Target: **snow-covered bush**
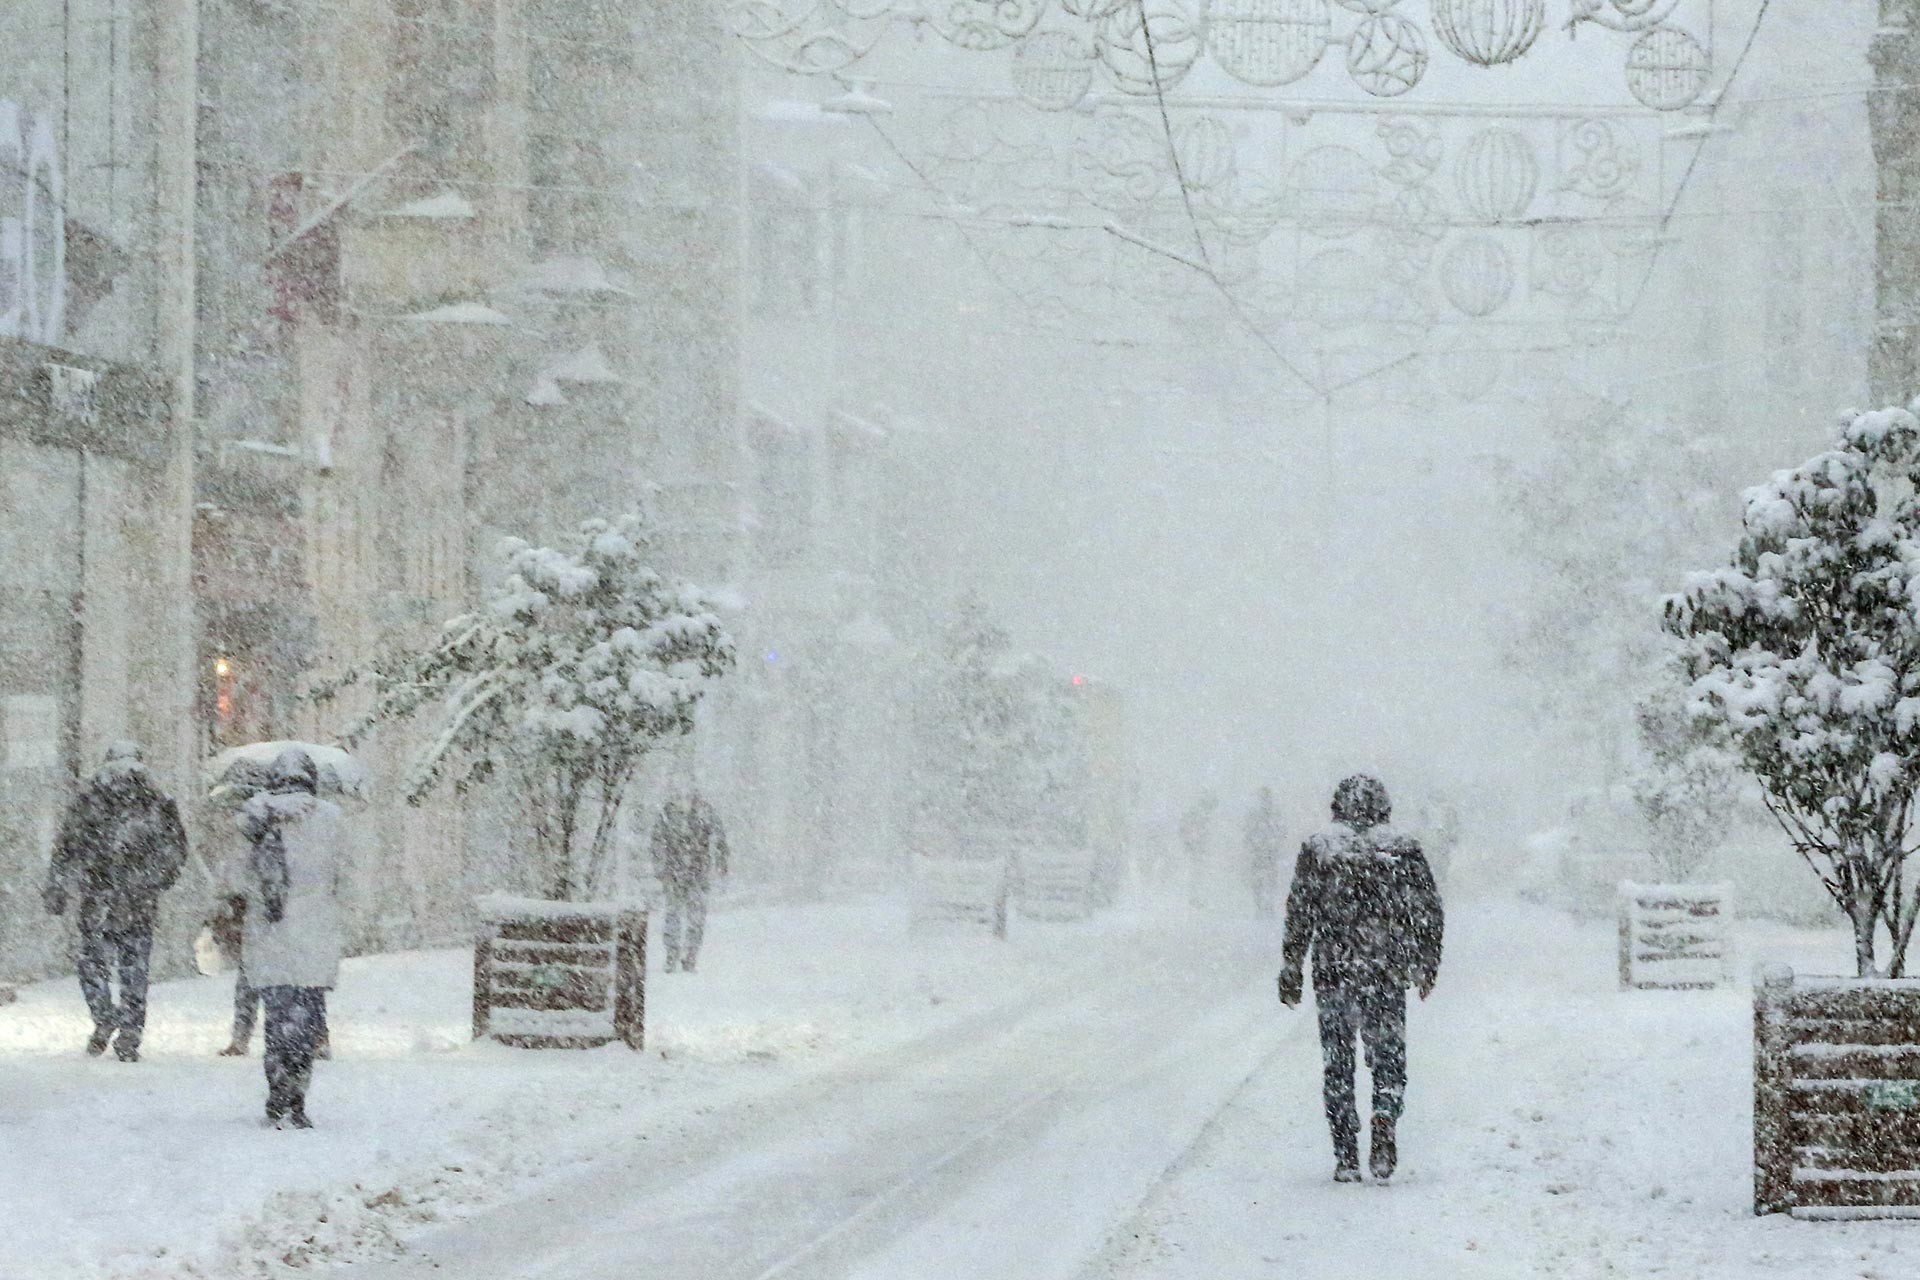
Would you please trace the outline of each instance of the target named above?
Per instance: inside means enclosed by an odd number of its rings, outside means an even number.
[[[1920,461],[1920,420],[1907,410],[1890,409],[1849,416],[1833,448],[1745,493],[1744,534],[1729,566],[1688,576],[1683,590],[1665,601],[1665,627],[1682,642],[1692,713],[1725,729],[1742,763],[1759,780],[1769,809],[1852,923],[1859,974],[1875,974],[1884,944],[1887,974],[1901,976],[1920,900],[1905,878],[1920,757]]]
[[[711,684],[734,664],[733,645],[708,596],[697,587],[668,580],[646,564],[648,546],[641,517],[627,514],[613,521],[588,521],[560,547],[536,547],[514,538],[502,541],[503,580],[482,608],[450,620],[430,646],[388,658],[320,689],[322,699],[358,683],[371,690],[370,705],[344,736],[350,745],[382,725],[433,710],[444,717],[440,730],[416,758],[405,792],[415,805],[445,781],[462,793],[500,776],[523,791],[543,890],[560,901],[592,894],[603,875],[621,807],[636,770],[652,747],[693,731],[696,706]]]

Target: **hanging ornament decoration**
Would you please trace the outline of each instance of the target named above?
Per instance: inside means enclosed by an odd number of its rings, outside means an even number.
[[[1609,121],[1589,118],[1572,125],[1561,139],[1561,189],[1596,200],[1610,200],[1626,191],[1637,173],[1639,161],[1631,142]]]
[[[1606,251],[1593,227],[1575,223],[1544,226],[1536,229],[1532,244],[1530,282],[1535,292],[1563,298],[1579,298],[1591,293],[1604,274]]]
[[[1015,90],[1023,100],[1042,110],[1067,111],[1081,102],[1091,87],[1095,64],[1093,40],[1079,33],[1066,30],[1049,30],[1035,35],[1018,46],[1012,57],[1010,76]]]
[[[1467,212],[1477,220],[1493,223],[1516,221],[1524,217],[1536,194],[1539,178],[1539,166],[1528,138],[1510,129],[1494,127],[1481,130],[1463,148],[1453,170],[1457,189]]]
[[[1005,47],[1024,38],[1035,29],[1045,9],[1047,0],[938,0],[927,9],[928,20],[945,40],[959,48],[975,51],[989,51]]]
[[[1649,30],[1638,39],[1628,53],[1626,76],[1629,89],[1641,103],[1656,110],[1671,111],[1682,109],[1696,101],[1706,87],[1710,64],[1706,51],[1692,35],[1680,28],[1661,26]]]
[[[1381,208],[1371,237],[1384,264],[1384,275],[1400,284],[1410,284],[1425,275],[1439,246],[1445,237],[1446,211],[1438,194],[1427,186],[1402,186],[1394,191]]]
[[[1110,13],[1100,24],[1097,40],[1098,56],[1118,90],[1146,97],[1173,88],[1187,75],[1202,51],[1202,29],[1175,0],[1139,0]]]
[[[1349,38],[1347,46],[1347,69],[1352,80],[1367,93],[1377,97],[1397,97],[1413,89],[1424,76],[1429,59],[1425,37],[1412,22],[1391,13],[1377,13],[1362,20]]]
[[[1381,171],[1382,176],[1397,184],[1414,185],[1424,183],[1436,172],[1444,157],[1444,141],[1438,128],[1429,121],[1419,117],[1383,116],[1376,127],[1390,158]]]
[[[1524,55],[1534,44],[1545,25],[1545,0],[1432,0],[1432,21],[1436,35],[1457,57],[1485,68],[1510,63]]]
[[[1351,235],[1372,221],[1378,202],[1378,181],[1369,161],[1358,152],[1344,146],[1330,145],[1316,148],[1301,156],[1290,173],[1287,196],[1293,214],[1303,232],[1320,238],[1335,239]]]
[[[1096,115],[1091,140],[1073,150],[1081,171],[1079,184],[1088,200],[1101,209],[1119,213],[1131,212],[1150,203],[1172,188],[1172,177],[1166,162],[1166,145],[1159,124],[1131,111],[1103,109]]]
[[[1293,83],[1314,70],[1332,39],[1332,16],[1328,0],[1208,0],[1204,16],[1208,48],[1216,62],[1229,74],[1244,83],[1264,88]]]
[[[1218,117],[1203,116],[1177,128],[1175,134],[1175,152],[1180,162],[1181,173],[1190,189],[1209,193],[1217,191],[1231,183],[1236,171],[1235,145],[1231,131]]]
[[[1679,6],[1680,0],[1573,0],[1572,15],[1567,25],[1571,29],[1583,22],[1589,22],[1621,32],[1640,32],[1660,24]]]
[[[1515,272],[1508,251],[1490,235],[1472,235],[1457,242],[1443,257],[1440,272],[1442,288],[1451,304],[1461,312],[1475,318],[1485,317],[1501,309],[1511,297],[1515,283]]]

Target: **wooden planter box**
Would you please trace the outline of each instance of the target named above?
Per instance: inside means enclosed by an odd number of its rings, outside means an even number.
[[[1761,1214],[1784,1212],[1810,1219],[1920,1218],[1920,979],[1800,978],[1780,965],[1763,974],[1755,992],[1755,1212]]]
[[[646,912],[640,908],[603,904],[575,904],[493,896],[478,900],[481,922],[475,946],[473,978],[473,1035],[524,1048],[592,1048],[618,1040],[636,1051],[643,1048]]]
[[[1621,990],[1688,990],[1711,989],[1732,984],[1731,889],[1726,885],[1646,885],[1628,881],[1619,885],[1619,977]]]

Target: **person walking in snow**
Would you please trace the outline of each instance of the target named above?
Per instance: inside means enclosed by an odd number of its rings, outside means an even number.
[[[1397,1161],[1396,1124],[1403,1111],[1406,1085],[1406,990],[1412,986],[1424,1001],[1434,989],[1441,960],[1444,919],[1440,897],[1418,842],[1387,825],[1392,812],[1386,788],[1375,778],[1358,774],[1340,782],[1332,802],[1333,824],[1304,842],[1287,902],[1279,999],[1291,1008],[1303,999],[1303,967],[1310,951],[1324,1067],[1324,1101],[1336,1158],[1336,1182],[1360,1181],[1355,1086],[1355,1036],[1363,1043],[1374,1088],[1369,1166],[1376,1179],[1390,1178]]]
[[[265,1026],[266,1123],[275,1128],[312,1128],[305,1106],[314,1060],[326,1034],[325,993],[336,984],[343,947],[339,900],[342,873],[342,821],[339,807],[317,795],[317,769],[306,752],[291,747],[275,761],[268,789],[246,801],[235,821],[250,845],[242,865],[236,868],[236,894],[245,900],[241,931],[247,983],[261,995]]]
[[[690,785],[667,801],[655,823],[650,843],[654,870],[663,890],[665,913],[663,932],[665,972],[694,971],[704,934],[710,888],[715,879],[727,876],[729,850],[723,827],[710,804]]]
[[[1256,915],[1262,919],[1271,919],[1276,912],[1284,828],[1276,808],[1272,788],[1263,786],[1258,790],[1255,804],[1247,813],[1243,829],[1243,842],[1250,888]]]
[[[1211,858],[1212,822],[1219,805],[1219,797],[1210,789],[1203,789],[1179,819],[1178,830],[1179,839],[1187,864],[1189,902],[1195,909],[1206,906]]]
[[[94,1025],[85,1052],[98,1057],[111,1042],[120,1061],[137,1062],[144,1030],[154,927],[160,896],[177,881],[187,856],[187,838],[176,803],[159,788],[134,742],[118,741],[108,748],[102,764],[70,804],[56,838],[43,898],[47,911],[60,916],[74,904],[78,936],[78,979]],[[120,988],[117,1003],[112,985],[116,969]]]

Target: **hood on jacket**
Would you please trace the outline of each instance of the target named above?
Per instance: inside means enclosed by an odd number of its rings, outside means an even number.
[[[1331,806],[1333,819],[1357,831],[1363,831],[1386,823],[1391,817],[1391,803],[1384,784],[1372,776],[1357,773],[1344,779],[1336,787]]]
[[[318,794],[318,768],[308,753],[298,748],[288,748],[275,759],[272,767],[269,790],[275,793],[293,793]]]

